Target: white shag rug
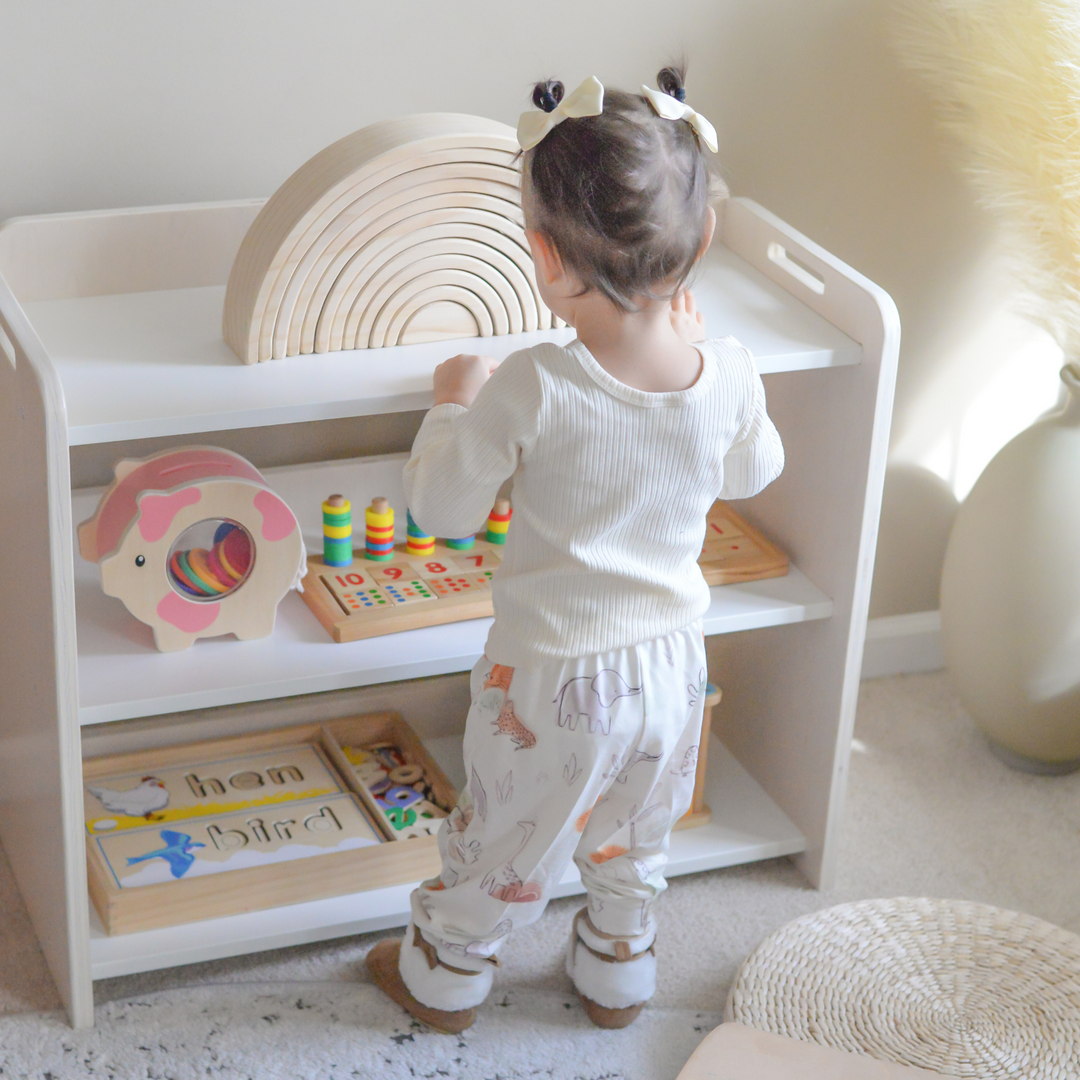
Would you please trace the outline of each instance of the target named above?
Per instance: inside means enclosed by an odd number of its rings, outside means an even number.
[[[372,985],[333,983],[251,984],[224,988],[212,985],[158,992],[100,1006],[94,1029],[73,1031],[61,1013],[0,1017],[0,1077],[51,1080],[208,1080],[369,1080],[374,1077],[506,1080],[535,1077],[550,1080],[672,1080],[706,1034],[720,1022],[720,1014],[673,1009],[647,1009],[628,1031],[601,1031],[588,1022],[575,996],[544,991],[496,994],[470,1030],[458,1036],[440,1035],[413,1020]]]

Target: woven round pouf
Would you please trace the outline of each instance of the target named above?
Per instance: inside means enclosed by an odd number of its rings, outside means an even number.
[[[965,1079],[1058,1080],[1080,1077],[1080,937],[1034,917],[967,902],[924,899],[891,899],[846,904],[806,916],[781,928],[753,951],[740,968],[729,997],[726,1017],[751,1027]]]

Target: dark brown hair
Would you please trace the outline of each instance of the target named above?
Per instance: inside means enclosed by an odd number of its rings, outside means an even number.
[[[660,118],[642,95],[606,89],[601,116],[564,119],[524,156],[524,199],[530,226],[554,246],[564,266],[578,277],[586,291],[598,290],[623,311],[635,311],[642,299],[669,299],[683,288],[695,263],[704,233],[710,195],[727,193],[690,124]],[[536,84],[532,98],[537,107],[552,111],[564,95],[562,83],[552,80]],[[679,67],[662,69],[656,81],[661,91],[683,100],[684,73]]]

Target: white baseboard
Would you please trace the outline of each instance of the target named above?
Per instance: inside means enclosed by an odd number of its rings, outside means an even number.
[[[886,675],[933,671],[943,668],[945,664],[941,641],[941,627],[940,612],[936,610],[872,619],[868,622],[861,673],[862,679]]]

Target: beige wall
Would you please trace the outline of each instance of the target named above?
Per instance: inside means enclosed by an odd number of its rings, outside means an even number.
[[[1029,333],[1007,314],[1011,294],[994,253],[993,233],[937,147],[926,103],[886,47],[883,0],[689,0],[673,5],[635,0],[550,0],[545,4],[495,0],[368,2],[360,0],[190,0],[180,5],[128,0],[6,2],[0,25],[0,219],[17,214],[266,195],[311,154],[352,130],[388,115],[427,110],[469,111],[515,122],[533,79],[550,73],[573,85],[589,73],[628,89],[650,79],[668,57],[685,49],[690,61],[690,100],[713,120],[720,134],[722,161],[733,193],[752,196],[889,290],[900,308],[904,339],[872,615],[935,608],[939,567],[956,501],[984,457],[1053,397],[1052,365],[1044,356],[1021,404],[1009,391],[1018,349],[1032,347]],[[388,426],[334,427],[335,454],[406,447],[417,420],[411,416]],[[318,453],[304,424],[295,430],[246,435],[237,446],[262,464]],[[984,409],[978,452],[959,449],[970,407],[997,386],[997,411]],[[79,453],[74,470],[86,483],[104,480],[112,450]]]

